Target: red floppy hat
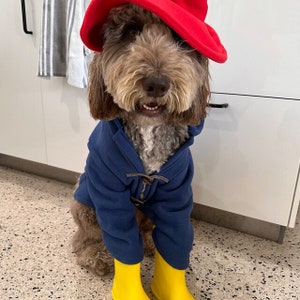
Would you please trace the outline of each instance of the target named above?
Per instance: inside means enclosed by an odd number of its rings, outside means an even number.
[[[106,21],[110,10],[114,7],[127,3],[135,4],[144,8],[152,12],[158,16],[167,24],[172,28],[195,49],[207,57],[219,63],[225,62],[227,58],[227,53],[214,29],[204,22],[208,10],[207,0],[91,0],[86,12],[84,18],[80,33],[82,40],[87,47],[94,51],[102,52],[102,27]]]

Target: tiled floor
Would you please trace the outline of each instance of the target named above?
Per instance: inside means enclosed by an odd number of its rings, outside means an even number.
[[[110,299],[111,277],[101,278],[97,277],[76,265],[74,256],[71,251],[70,240],[75,228],[69,210],[69,205],[72,198],[72,187],[68,185],[13,170],[0,167],[0,299],[75,299],[97,299],[101,300]],[[300,227],[299,218],[295,229],[288,229],[283,245],[197,221],[193,221],[195,230],[195,244],[191,257],[191,263],[187,273],[188,285],[197,300],[262,299],[281,300],[300,299]],[[153,264],[152,259],[144,259],[142,274],[146,291],[150,294],[149,288],[152,276]]]

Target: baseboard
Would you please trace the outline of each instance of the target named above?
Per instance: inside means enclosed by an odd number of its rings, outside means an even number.
[[[18,170],[43,177],[44,177],[71,184],[75,184],[79,178],[80,174],[78,173],[63,169],[36,162],[15,157],[3,154],[0,154],[0,165]]]
[[[193,218],[224,227],[236,230],[245,233],[282,243],[284,238],[286,227],[239,215],[195,203],[192,215]],[[75,172],[70,171],[35,162],[6,155],[0,153],[0,165],[15,169],[40,176],[71,184],[76,184],[80,174]]]
[[[248,217],[243,216],[225,211],[195,203],[192,215],[193,218],[224,227],[259,237],[271,240],[281,244],[283,241],[286,229],[286,227],[271,223]]]

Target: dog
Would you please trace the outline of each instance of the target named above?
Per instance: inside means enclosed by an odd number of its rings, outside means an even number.
[[[157,226],[144,212],[143,192],[155,181],[162,185],[167,183],[169,179],[159,175],[164,165],[175,156],[191,137],[190,128],[203,123],[207,113],[207,107],[210,95],[208,59],[193,48],[155,14],[134,4],[125,4],[111,10],[108,18],[103,28],[103,52],[95,54],[90,66],[89,77],[88,96],[91,115],[96,119],[100,119],[101,123],[117,119],[141,162],[145,171],[140,174],[126,174],[128,180],[136,176],[142,179],[143,186],[138,200],[133,197],[127,201],[134,205],[136,223],[143,240],[144,253],[149,256],[153,254],[155,247],[152,237],[153,231]],[[110,216],[99,222],[95,209],[75,199],[71,207],[71,212],[78,228],[72,240],[73,250],[77,257],[77,263],[98,275],[104,275],[113,271],[113,258],[103,239],[106,229],[105,221]],[[118,169],[118,162],[113,160],[110,164],[115,164]],[[114,143],[110,141],[109,148]],[[156,201],[150,197],[150,201]],[[96,164],[96,159],[92,162]],[[107,143],[106,139],[103,144]]]

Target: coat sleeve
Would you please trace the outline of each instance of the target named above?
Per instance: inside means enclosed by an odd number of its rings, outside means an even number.
[[[81,198],[89,198],[95,208],[98,222],[102,230],[102,236],[108,250],[114,258],[126,264],[135,264],[140,262],[143,258],[143,246],[141,237],[139,233],[137,222],[135,216],[135,207],[130,200],[130,188],[118,178],[107,164],[107,162],[103,161],[96,151],[91,150],[88,157],[85,172],[82,176],[78,189],[82,191],[75,194],[76,199],[76,195],[87,195]],[[87,192],[82,192],[83,190]]]

